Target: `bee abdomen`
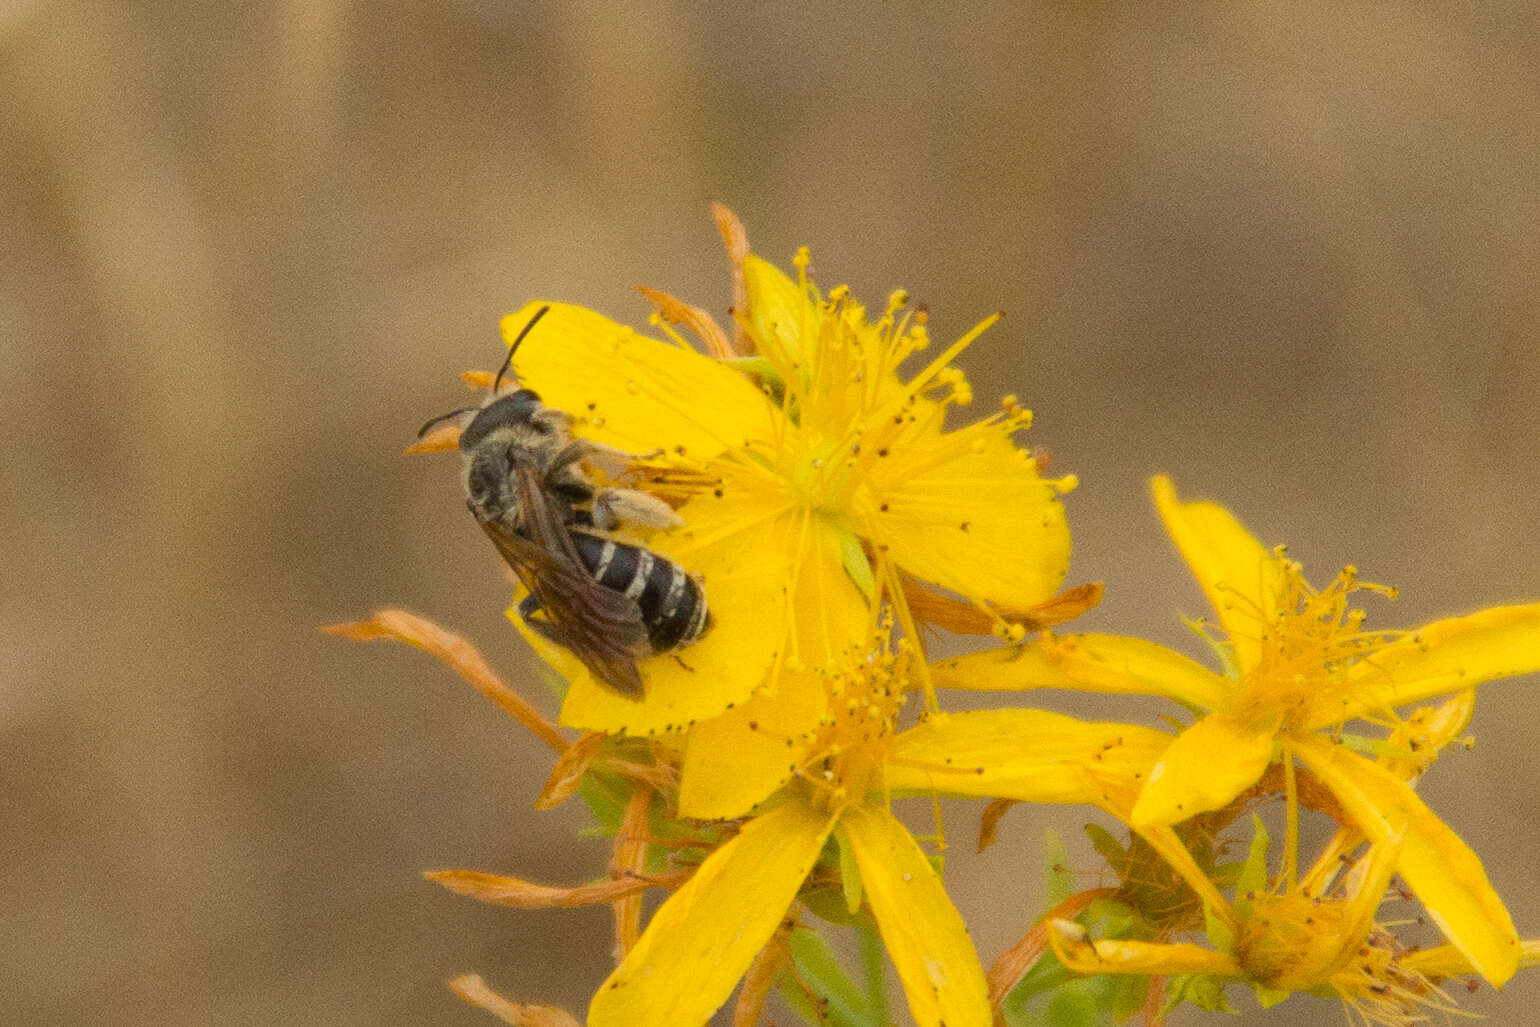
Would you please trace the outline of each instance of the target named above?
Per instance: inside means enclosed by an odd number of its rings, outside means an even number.
[[[623,594],[637,603],[653,651],[663,652],[691,644],[703,634],[710,621],[706,601],[699,584],[676,563],[645,548],[575,530],[572,535],[583,565],[600,585]]]

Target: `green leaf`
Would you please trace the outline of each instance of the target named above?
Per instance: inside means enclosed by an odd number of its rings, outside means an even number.
[[[1120,992],[1129,980],[1121,975],[1095,975],[1070,981],[1060,988],[1047,1005],[1042,1021],[1052,1027],[1115,1027],[1116,1019],[1114,1009]]]
[[[1030,1014],[1024,1009],[1031,1000],[1054,990],[1075,979],[1077,975],[1065,967],[1050,950],[1045,953],[1024,976],[1002,1004],[1002,1009],[1006,1014],[1007,1022],[1012,1024],[1029,1022]]]
[[[1116,975],[1112,1006],[1112,1014],[1114,1023],[1123,1023],[1137,1014],[1143,1007],[1148,995],[1150,984],[1150,978],[1139,975]]]
[[[1063,966],[1049,950],[1037,962],[1010,993],[1002,1004],[1002,1009],[1006,1014],[1007,1023],[1027,1023],[1029,1015],[1025,1010],[1029,1002],[1062,986],[1076,977],[1074,973]]]
[[[859,869],[843,825],[837,823],[834,830],[841,883],[847,911],[854,916],[860,909],[863,897],[862,881]]]
[[[1111,1013],[1099,1005],[1095,996],[1086,993],[1081,989],[1067,986],[1059,990],[1049,1004],[1043,1021],[1050,1027],[1096,1027],[1104,1014]]]
[[[1116,870],[1126,865],[1129,851],[1108,831],[1096,823],[1087,823],[1084,829],[1095,851],[1100,855]]]
[[[818,932],[803,926],[793,931],[789,939],[792,963],[797,975],[782,973],[778,988],[792,1009],[809,1024],[827,1024],[831,1027],[887,1027],[876,1022],[860,990],[849,978],[832,949]],[[823,1005],[816,1009],[808,991]]]
[[[871,1018],[881,1024],[888,1024],[891,1020],[888,1005],[886,962],[886,951],[879,931],[874,922],[857,930],[858,946],[865,979],[867,1005],[871,1012]]]
[[[1172,976],[1167,983],[1167,995],[1159,1015],[1164,1017],[1185,1001],[1205,1011],[1211,1012],[1232,1013],[1236,1012],[1226,1001],[1223,981],[1208,974],[1185,974]]]

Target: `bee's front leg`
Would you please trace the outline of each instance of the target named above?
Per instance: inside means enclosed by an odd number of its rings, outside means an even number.
[[[604,444],[585,439],[580,442],[585,450],[584,459],[593,467],[604,473],[608,478],[616,479],[627,473],[636,462],[655,459],[663,455],[663,449],[656,449],[647,453],[635,454]]]

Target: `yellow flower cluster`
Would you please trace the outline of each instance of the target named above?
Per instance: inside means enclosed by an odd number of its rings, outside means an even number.
[[[1351,567],[1317,590],[1281,549],[1267,550],[1220,505],[1181,501],[1167,478],[1153,481],[1155,508],[1216,610],[1206,630],[1219,670],[1139,638],[1053,631],[1100,597],[1099,584],[1064,589],[1071,543],[1062,501],[1074,478],[1050,479],[1019,439],[1031,416],[1012,396],[984,416],[955,425],[974,394],[955,362],[995,317],[931,355],[925,315],[901,291],[870,313],[841,288],[820,292],[800,251],[791,276],[750,253],[736,219],[716,211],[734,263],[735,309],[726,329],[700,309],[653,291],[655,339],[575,305],[538,301],[504,319],[513,381],[560,415],[573,441],[552,466],[581,468],[577,482],[670,511],[669,525],[599,521],[567,477],[557,525],[609,554],[575,570],[600,582],[617,544],[638,555],[634,579],[614,587],[640,606],[649,567],[674,567],[697,582],[711,609],[710,625],[692,645],[633,651],[643,694],[627,696],[598,678],[551,611],[535,612],[525,597],[546,564],[576,560],[575,548],[524,561],[511,621],[566,683],[559,725],[585,732],[574,742],[496,678],[467,643],[398,611],[332,630],[357,638],[400,638],[438,655],[558,752],[540,807],[581,794],[616,839],[608,878],[568,888],[461,870],[431,875],[460,893],[519,908],[607,903],[615,910],[617,967],[592,998],[586,1022],[603,1027],[703,1024],[737,992],[734,1024],[756,1023],[777,986],[794,1008],[820,1017],[833,997],[807,983],[814,924],[844,924],[882,940],[917,1024],[986,1027],[1048,953],[1070,971],[1141,979],[1147,1023],[1180,1000],[1221,1009],[1225,983],[1242,982],[1267,1004],[1297,992],[1337,995],[1367,1022],[1397,1024],[1450,1001],[1439,982],[1464,973],[1500,985],[1540,953],[1521,939],[1475,854],[1416,795],[1414,783],[1465,729],[1479,682],[1540,671],[1540,605],[1500,607],[1402,632],[1368,631],[1353,598],[1370,591]],[[1077,804],[1102,810],[1126,827],[1128,843],[1099,845],[1122,884],[1067,899],[986,972],[940,877],[944,839],[930,853],[891,810],[904,796],[992,798],[986,833],[1011,802]],[[954,689],[1008,693],[1050,688],[1174,699],[1181,730],[1091,722],[1021,706],[946,713],[941,697]],[[1442,947],[1416,950],[1376,917],[1386,895],[1417,902],[1444,937]],[[513,1023],[572,1023],[563,1011],[513,1004],[466,977],[456,991]],[[932,663],[924,650],[935,628],[995,636],[995,647]],[[1223,863],[1220,831],[1249,813],[1256,827],[1245,863]],[[1308,868],[1300,869],[1302,816],[1332,821],[1335,833]],[[845,998],[844,1021],[888,1023],[879,977],[861,1002]],[[1282,797],[1285,839],[1276,860],[1256,810]],[[464,425],[448,424],[415,449],[449,448]],[[672,891],[643,926],[642,893],[653,887]],[[510,547],[538,546],[538,533],[514,518]],[[1092,937],[1109,902],[1123,927]]]

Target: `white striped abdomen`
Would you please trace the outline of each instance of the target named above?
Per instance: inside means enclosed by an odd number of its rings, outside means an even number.
[[[622,593],[637,603],[653,651],[664,652],[692,644],[704,633],[709,624],[709,614],[705,597],[698,583],[676,563],[643,547],[614,540],[575,529],[572,536],[582,563],[600,585]]]

